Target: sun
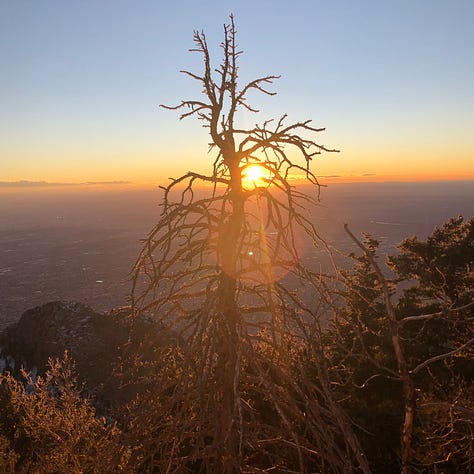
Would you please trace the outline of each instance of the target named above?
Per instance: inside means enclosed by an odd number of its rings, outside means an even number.
[[[268,186],[270,177],[268,170],[264,167],[258,164],[253,164],[245,167],[242,171],[242,185],[244,189],[249,190],[256,189],[254,188]]]

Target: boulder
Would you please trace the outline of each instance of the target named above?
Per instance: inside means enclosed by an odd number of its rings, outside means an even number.
[[[19,376],[22,367],[34,375],[42,375],[49,368],[48,359],[53,358],[62,358],[66,350],[75,364],[75,374],[86,395],[92,397],[94,405],[102,414],[115,405],[121,405],[133,399],[139,391],[145,390],[156,365],[161,363],[162,351],[169,347],[182,344],[175,332],[165,327],[149,316],[143,314],[132,320],[130,307],[114,309],[106,313],[98,313],[88,306],[78,302],[55,301],[27,310],[17,323],[6,328],[0,335],[0,373],[5,367],[15,376]]]
[[[21,366],[33,372],[43,373],[48,367],[48,358],[61,358],[66,350],[75,362],[77,375],[81,382],[85,382],[88,390],[92,391],[105,381],[112,369],[112,365],[117,359],[122,345],[127,341],[129,333],[128,326],[129,307],[102,314],[81,303],[73,302],[55,301],[27,310],[16,324],[6,328],[0,336],[0,344],[4,359],[12,369],[14,373],[18,373]]]

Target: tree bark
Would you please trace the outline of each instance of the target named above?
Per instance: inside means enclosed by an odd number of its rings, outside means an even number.
[[[227,221],[221,226],[219,238],[221,245],[219,251],[221,270],[218,292],[219,310],[222,320],[220,326],[221,341],[219,354],[217,354],[217,363],[218,379],[221,405],[218,409],[218,418],[216,426],[216,441],[218,448],[218,460],[219,472],[231,474],[240,472],[241,458],[238,433],[240,429],[237,425],[238,383],[240,376],[240,362],[237,347],[239,343],[238,329],[239,321],[239,312],[236,299],[239,250],[244,221],[244,197],[242,193],[240,170],[234,154],[230,167],[232,187],[230,191],[231,213]]]

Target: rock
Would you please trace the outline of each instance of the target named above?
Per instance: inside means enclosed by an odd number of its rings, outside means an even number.
[[[104,413],[111,407],[131,401],[139,391],[147,388],[147,376],[136,379],[135,362],[139,360],[139,372],[143,376],[144,370],[153,370],[153,363],[161,363],[162,350],[172,345],[181,345],[175,333],[146,315],[142,315],[132,321],[130,307],[114,309],[107,313],[98,313],[83,303],[55,301],[27,310],[17,323],[6,328],[0,335],[0,372],[6,368],[15,376],[19,376],[22,366],[33,375],[42,375],[49,367],[48,358],[62,358],[67,349],[69,357],[75,362],[75,374],[86,395],[93,397],[93,402],[99,412]],[[152,364],[149,369],[142,368],[148,363]]]
[[[66,350],[75,362],[77,374],[80,382],[85,382],[88,391],[94,391],[111,373],[113,364],[117,359],[122,345],[127,341],[129,333],[127,320],[131,310],[126,308],[103,314],[98,313],[84,304],[73,302],[56,301],[39,306],[26,311],[17,323],[5,329],[0,336],[0,343],[5,361],[10,356],[10,367],[14,366],[14,370],[17,374],[21,365],[30,370],[36,369],[41,375],[48,367],[48,358],[61,358]],[[11,357],[16,362],[11,364]]]

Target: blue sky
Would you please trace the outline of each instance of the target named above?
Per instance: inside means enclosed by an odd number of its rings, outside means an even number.
[[[340,154],[321,157],[315,164],[315,173],[356,177],[369,173],[381,177],[474,177],[474,1],[325,1],[196,2],[126,1],[13,1],[0,2],[0,181],[23,179],[55,181],[124,180],[155,182],[189,169],[206,170],[210,163],[205,132],[193,119],[181,123],[175,113],[158,108],[159,103],[173,104],[181,99],[197,97],[201,91],[197,83],[179,74],[180,69],[200,70],[200,56],[188,53],[194,28],[205,31],[217,64],[223,24],[233,11],[238,29],[238,43],[245,52],[241,61],[242,80],[268,74],[283,75],[274,85],[277,97],[252,96],[252,103],[262,110],[262,115],[242,114],[243,125],[286,113],[294,120],[312,118],[317,125],[328,127],[320,142],[342,149]]]

